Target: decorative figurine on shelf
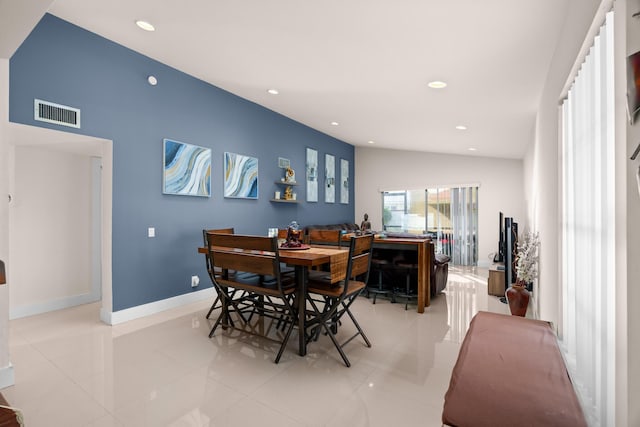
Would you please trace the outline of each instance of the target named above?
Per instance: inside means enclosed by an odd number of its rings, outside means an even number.
[[[285,188],[284,195],[284,199],[287,200],[292,200],[293,198],[293,192],[292,187],[289,186]]]
[[[287,235],[286,242],[281,245],[281,247],[286,248],[298,248],[302,246],[301,237],[301,231],[296,221],[292,221],[289,225],[287,229]]]
[[[364,219],[361,224],[360,227],[361,231],[364,232],[370,232],[371,230],[371,224],[368,220],[368,215],[366,212],[364,215]]]
[[[295,172],[291,167],[287,167],[285,173],[285,182],[295,183]]]

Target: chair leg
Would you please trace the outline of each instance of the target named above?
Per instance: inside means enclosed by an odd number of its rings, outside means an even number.
[[[367,298],[372,292],[373,296],[374,294],[372,304],[376,304],[377,295],[382,294],[386,295],[390,293],[389,291],[384,289],[383,280],[383,271],[381,266],[377,266],[378,275],[378,279],[377,288],[370,290],[368,286],[366,290],[367,294]],[[393,296],[391,302],[394,302]]]
[[[353,315],[350,311],[348,307],[349,306],[345,306],[345,309],[348,316],[349,316],[356,327],[359,333],[362,337],[368,347],[371,348],[372,346],[366,335]]]
[[[330,327],[325,323],[323,323],[323,326],[326,331],[327,335],[330,337],[341,356],[346,366],[349,367],[351,366],[350,362],[347,357],[341,346],[338,342],[335,336],[332,332]]]
[[[224,316],[224,314],[221,314],[217,319],[209,334],[209,338],[212,338],[217,328],[221,323],[222,320]]]
[[[206,319],[209,319],[212,312],[216,307],[217,309],[216,305],[220,302],[220,300],[219,296],[217,296],[210,308],[206,316]]]
[[[292,331],[294,327],[295,323],[294,319],[291,319],[289,327],[284,337],[278,353],[276,357],[275,362],[276,364],[279,363],[280,359],[287,344]]]
[[[407,272],[406,281],[406,293],[407,297],[405,303],[405,311],[408,310],[408,306],[410,291],[410,271]]]

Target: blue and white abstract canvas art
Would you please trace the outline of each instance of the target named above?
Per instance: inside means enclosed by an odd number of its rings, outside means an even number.
[[[256,158],[232,153],[224,152],[224,197],[231,198],[239,198],[258,199],[258,159]]]
[[[211,193],[211,149],[194,145],[184,143],[168,139],[163,139],[163,163],[164,167],[163,176],[163,193],[166,194],[210,197]]]

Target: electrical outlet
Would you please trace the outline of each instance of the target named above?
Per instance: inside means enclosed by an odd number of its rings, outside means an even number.
[[[155,228],[153,227],[149,227],[148,230],[148,237],[151,238],[155,237]]]
[[[191,287],[197,287],[199,284],[200,279],[199,278],[197,275],[193,275],[195,276],[191,276]]]

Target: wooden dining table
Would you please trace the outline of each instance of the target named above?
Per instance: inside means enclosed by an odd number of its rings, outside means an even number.
[[[349,249],[327,246],[309,246],[308,248],[292,250],[281,248],[279,250],[279,256],[280,262],[293,266],[295,270],[296,290],[296,299],[298,306],[299,352],[299,356],[305,356],[307,352],[305,331],[306,331],[305,319],[306,307],[306,283],[309,269],[326,264],[330,264],[332,257],[345,253]],[[208,252],[206,247],[199,247],[198,252],[205,255]]]

